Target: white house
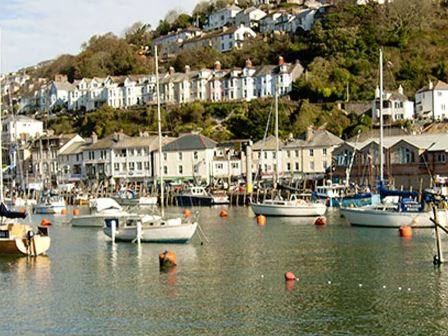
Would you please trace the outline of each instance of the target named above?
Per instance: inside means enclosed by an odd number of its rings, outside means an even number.
[[[277,142],[275,136],[268,136],[265,141],[263,139],[255,143],[252,148],[253,152],[252,153],[253,171],[258,172],[262,178],[269,178],[273,177],[275,172],[277,169],[277,162],[279,162],[278,171],[278,176],[283,176],[284,173],[282,159],[282,148],[284,147],[284,143],[279,139],[279,158],[277,158],[277,154],[276,150]]]
[[[386,122],[390,121],[393,122],[399,120],[414,120],[414,103],[407,98],[404,94],[402,86],[400,85],[399,89],[393,92],[391,91],[385,91],[383,94],[383,120]],[[379,121],[380,115],[380,91],[377,87],[375,94],[375,99],[373,103],[372,110],[372,116],[374,121]]]
[[[179,49],[183,42],[201,36],[203,32],[198,28],[193,27],[179,30],[157,38],[153,41],[153,45],[159,46],[159,54],[163,56],[168,56],[172,54],[176,54],[179,50]]]
[[[241,10],[238,6],[232,5],[225,8],[216,11],[212,13],[208,16],[208,21],[204,28],[204,29],[208,31],[218,29],[223,27],[233,22],[233,21],[236,16]]]
[[[21,140],[26,140],[30,139],[35,138],[43,134],[43,122],[21,115],[16,116],[10,116],[2,120],[2,139],[3,143],[8,144]]]
[[[431,80],[428,85],[418,90],[415,96],[416,114],[419,119],[442,120],[448,118],[448,84],[439,80],[434,84]]]
[[[60,106],[64,106],[68,102],[69,92],[73,91],[76,88],[72,84],[67,81],[54,81],[51,85],[49,91],[48,104],[47,106],[49,110],[53,109]]]
[[[204,136],[196,134],[186,134],[162,147],[163,151],[162,164],[164,177],[168,180],[205,180],[208,184],[213,173],[213,162],[215,150],[218,143]],[[154,166],[158,167],[160,160],[158,151],[153,153],[154,157]],[[160,175],[157,169],[153,171],[155,178],[158,179]]]
[[[259,25],[260,20],[261,20],[267,15],[265,12],[258,8],[254,7],[250,7],[246,9],[239,12],[235,17],[235,26],[240,26],[242,25],[253,29],[257,29]]]

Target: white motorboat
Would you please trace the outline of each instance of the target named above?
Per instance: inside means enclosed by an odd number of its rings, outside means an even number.
[[[192,238],[197,228],[198,223],[187,220],[183,220],[182,218],[164,219],[159,216],[149,215],[129,215],[124,217],[113,216],[105,219],[104,229],[104,233],[113,240],[127,242],[137,242],[140,234],[140,241],[146,243],[186,243]]]
[[[72,227],[103,227],[105,218],[112,216],[121,217],[125,216],[129,216],[129,213],[125,212],[122,208],[114,199],[108,198],[97,198],[99,199],[94,199],[89,202],[90,213],[81,215],[77,215],[72,218],[70,222]]]
[[[400,211],[399,206],[395,205],[381,204],[383,205],[375,205],[356,208],[340,208],[341,213],[351,225],[356,226],[372,227],[393,228],[398,228],[402,226],[409,226],[417,228],[433,228],[434,226],[430,219],[433,215],[432,211]],[[439,209],[437,214],[440,224],[447,227],[448,215],[448,211],[443,209]]]
[[[178,195],[176,197],[177,204],[180,206],[205,206],[220,205],[229,204],[229,197],[224,194],[213,194],[208,192],[204,187],[198,186],[190,187]]]
[[[251,203],[251,207],[253,211],[256,215],[272,216],[285,217],[306,217],[321,216],[325,214],[326,210],[326,205],[322,203],[306,201],[306,200],[298,198],[294,193],[289,200],[277,199],[270,200],[266,200],[261,203]]]
[[[37,203],[34,207],[34,212],[37,214],[60,214],[65,211],[67,211],[66,204],[64,198],[56,193],[52,192],[48,192],[46,193],[42,193],[41,197]]]
[[[126,206],[152,206],[157,205],[158,200],[157,197],[139,197],[133,190],[129,189],[125,189],[120,191],[119,191],[116,196],[112,197],[121,205]]]

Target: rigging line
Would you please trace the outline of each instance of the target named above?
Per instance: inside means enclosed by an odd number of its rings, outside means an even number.
[[[253,180],[258,181],[259,170],[260,166],[260,162],[263,154],[268,132],[269,131],[269,127],[271,120],[272,113],[272,109],[274,102],[274,101],[271,102],[270,111],[268,117],[268,121],[267,121],[264,134],[262,148],[261,146],[260,154],[257,161],[256,166],[257,168],[255,178],[255,179]]]

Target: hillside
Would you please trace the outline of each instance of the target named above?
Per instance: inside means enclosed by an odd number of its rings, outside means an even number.
[[[217,59],[227,68],[243,65],[246,59],[250,59],[254,65],[275,63],[280,54],[288,61],[300,60],[307,70],[305,75],[296,82],[291,96],[292,100],[285,124],[285,132],[298,133],[312,123],[319,125],[325,124],[336,134],[348,137],[370,127],[370,117],[346,116],[336,108],[336,102],[348,99],[352,101],[368,101],[372,99],[378,79],[378,51],[383,46],[385,53],[385,78],[386,88],[395,89],[401,84],[409,98],[432,77],[448,81],[448,45],[444,39],[448,34],[448,15],[445,3],[428,0],[397,0],[387,5],[370,4],[363,6],[356,5],[356,0],[339,0],[324,14],[317,19],[312,30],[299,32],[292,36],[273,34],[257,38],[249,42],[241,49],[226,53],[220,53],[210,48],[182,52],[163,66],[172,66],[181,72],[187,64],[193,69],[212,66]],[[70,79],[86,77],[146,73],[153,72],[153,60],[151,56],[151,47],[153,39],[172,30],[187,27],[196,22],[204,22],[206,13],[226,5],[226,0],[211,3],[201,2],[195,10],[195,16],[170,12],[155,29],[141,23],[133,24],[121,38],[110,34],[92,37],[83,47],[83,51],[77,56],[62,56],[52,63],[37,70],[38,76],[51,76],[57,73],[67,74]],[[260,121],[260,125],[251,125],[256,137],[264,127],[263,122],[266,118],[266,109],[263,102],[247,104],[249,108],[240,108],[243,104],[224,104],[222,108],[222,119],[233,113],[220,127],[215,127],[213,113],[207,114],[211,104],[196,103],[176,108],[181,118],[174,118],[171,124],[173,133],[185,128],[206,130],[210,124],[217,137],[242,137],[253,136],[243,124],[249,124],[254,120]],[[72,125],[82,131],[87,126],[78,122]],[[92,112],[83,117],[93,119],[99,112]],[[134,130],[145,126],[134,123]],[[105,126],[105,135],[113,127]]]

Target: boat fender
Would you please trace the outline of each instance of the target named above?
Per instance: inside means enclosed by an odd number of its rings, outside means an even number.
[[[166,251],[164,252],[159,254],[159,262],[160,268],[164,268],[176,266],[177,265],[176,261],[177,262],[176,254],[174,252],[170,251]]]
[[[262,215],[259,215],[255,218],[257,219],[257,223],[261,226],[262,226],[266,225],[266,217]]]
[[[76,216],[80,215],[80,210],[78,208],[74,208],[72,212],[74,216]]]
[[[186,208],[183,212],[184,218],[188,218],[192,216],[192,214],[191,210],[187,209]]]
[[[399,229],[399,233],[401,237],[406,238],[411,238],[412,236],[412,228],[409,226],[401,226]]]
[[[47,219],[42,219],[41,224],[41,226],[50,226],[53,224]]]
[[[221,210],[219,214],[220,217],[223,218],[227,218],[228,216],[228,212],[225,210]]]
[[[327,222],[325,217],[320,217],[316,218],[314,225],[315,224],[317,226],[322,226],[326,225],[326,221]]]

